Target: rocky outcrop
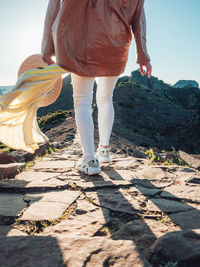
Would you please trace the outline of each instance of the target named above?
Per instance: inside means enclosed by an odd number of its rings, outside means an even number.
[[[199,133],[200,121],[200,117],[198,111],[189,109],[186,110],[182,105],[175,104],[170,92],[172,91],[157,90],[153,90],[143,85],[138,86],[130,83],[127,83],[115,88],[114,94],[115,120],[114,122],[113,131],[116,135],[118,135],[130,141],[136,145],[146,147],[156,147],[162,150],[172,150],[172,147],[177,150],[179,149],[191,153],[199,153],[200,151]],[[191,101],[187,99],[192,104],[192,96]],[[183,103],[185,106],[186,102]]]
[[[167,89],[171,86],[167,84],[163,82],[164,81],[158,79],[157,77],[151,76],[151,78],[149,78],[146,76],[142,76],[139,69],[138,70],[131,72],[131,73],[129,81],[137,85],[137,86],[144,85],[151,89],[156,90],[162,90]]]
[[[38,113],[37,111],[38,116],[42,116],[47,114],[50,112],[54,112],[58,110],[70,110],[74,108],[73,99],[73,90],[71,82],[71,74],[68,74],[63,80],[63,84],[61,92],[59,96],[56,101],[52,104],[46,107],[42,107],[38,109]],[[94,84],[94,89],[96,89],[96,80]]]
[[[115,109],[115,118],[112,138],[116,135],[130,143],[127,147],[127,150],[135,151],[131,144],[133,144],[138,147],[153,148],[161,150],[165,149],[172,152],[172,148],[190,153],[200,153],[200,148],[199,137],[200,117],[199,113],[200,107],[200,92],[198,88],[175,88],[153,76],[149,79],[142,76],[138,70],[132,72],[130,77],[128,76],[120,77],[115,88],[113,98]],[[50,111],[52,112],[59,109],[70,110],[73,108],[71,77],[69,75],[63,79],[63,88],[61,94],[55,103],[48,107],[38,109],[38,115],[45,114]],[[97,126],[97,109],[95,96],[96,86],[96,82],[94,85],[93,113],[96,126]],[[69,118],[66,122],[65,127],[62,127],[62,142],[66,139],[65,129],[70,122]],[[53,127],[51,136],[56,140],[60,138]],[[56,123],[59,125],[59,118]],[[76,128],[75,124],[73,127]]]
[[[174,84],[173,87],[183,88],[187,87],[191,87],[189,88],[194,87],[199,88],[199,85],[196,81],[192,80],[180,80]]]

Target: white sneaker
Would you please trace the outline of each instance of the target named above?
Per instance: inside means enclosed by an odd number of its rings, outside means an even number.
[[[78,170],[79,171],[84,172],[86,174],[90,175],[99,174],[101,172],[101,168],[100,168],[98,159],[97,158],[91,159],[93,160],[88,160],[88,161],[83,158],[80,162],[77,163],[76,167]]]
[[[100,163],[110,163],[110,157],[109,152],[110,148],[103,148],[99,145],[97,149],[96,157],[97,157]]]

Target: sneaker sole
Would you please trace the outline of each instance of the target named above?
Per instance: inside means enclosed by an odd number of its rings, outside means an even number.
[[[107,159],[103,159],[99,157],[98,158],[99,163],[110,163],[112,161],[109,159],[105,160]]]
[[[78,171],[83,172],[88,175],[93,175],[101,173],[101,168],[96,169],[98,168],[90,168],[90,170],[86,170],[88,171],[85,170],[89,168],[78,168],[77,167]]]

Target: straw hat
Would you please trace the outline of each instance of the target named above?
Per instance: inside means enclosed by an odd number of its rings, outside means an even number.
[[[42,68],[48,65],[42,58],[42,54],[34,54],[25,59],[23,63],[21,65],[18,71],[18,77],[24,73],[25,72],[32,69]],[[45,98],[41,101],[40,106],[40,107],[44,107],[49,105],[56,101],[56,100],[60,94],[62,87],[62,78],[60,78],[55,84],[55,85],[47,94]]]

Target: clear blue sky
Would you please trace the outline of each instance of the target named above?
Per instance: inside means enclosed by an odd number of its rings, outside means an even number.
[[[145,4],[145,8],[147,20],[147,44],[153,67],[153,75],[166,82],[172,84],[181,79],[193,79],[200,83],[200,0],[146,0]],[[17,78],[17,71],[22,61],[31,54],[40,53],[43,26],[45,13],[47,8],[48,0],[6,0],[0,2],[0,86],[14,85]],[[133,42],[130,48],[129,58],[124,75],[138,68],[138,66],[135,62],[135,50]]]

